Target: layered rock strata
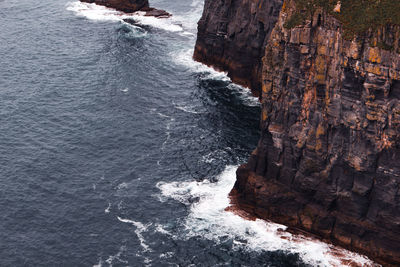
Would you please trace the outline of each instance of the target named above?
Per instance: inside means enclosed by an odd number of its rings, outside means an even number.
[[[111,8],[128,13],[134,13],[132,12],[142,11],[146,12],[147,17],[148,16],[163,17],[169,17],[172,15],[165,11],[153,8],[150,7],[149,4],[148,0],[80,0],[81,2],[92,3],[105,6]]]
[[[399,51],[400,27],[387,25],[376,32],[371,31],[364,36],[348,40],[343,37],[342,24],[335,18],[318,9],[306,20],[305,24],[288,29],[284,25],[295,12],[296,7],[293,1],[286,0],[265,48],[262,69],[262,98],[261,138],[248,163],[240,167],[237,172],[237,180],[233,192],[240,207],[260,218],[267,219],[315,234],[324,239],[369,256],[376,261],[387,265],[400,266],[400,56]],[[384,50],[382,43],[391,49]]]
[[[226,71],[231,79],[237,83],[250,88],[257,94],[261,93],[261,80],[262,58],[267,40],[278,18],[279,12],[281,8],[283,0],[236,0],[224,1],[206,0],[205,3],[203,14],[198,24],[198,36],[195,48],[194,59],[222,71]]]

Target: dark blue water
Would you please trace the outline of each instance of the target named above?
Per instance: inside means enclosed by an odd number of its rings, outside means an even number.
[[[152,1],[152,5],[169,10],[176,17],[166,22],[143,20],[137,27],[121,22],[117,15],[91,6],[59,0],[1,0],[0,5],[0,209],[0,266],[291,266],[302,266],[299,253],[283,252],[275,239],[268,239],[273,248],[260,250],[251,241],[259,233],[234,215],[212,206],[224,200],[234,181],[235,166],[244,163],[256,145],[259,135],[259,106],[246,90],[230,83],[227,78],[193,62],[191,56],[196,34],[196,22],[201,14],[202,1]]]

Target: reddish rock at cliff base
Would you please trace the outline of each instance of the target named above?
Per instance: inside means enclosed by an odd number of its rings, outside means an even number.
[[[167,18],[171,16],[172,15],[164,10],[161,10],[149,7],[149,3],[148,0],[80,0],[81,2],[92,3],[105,6],[111,8],[128,13],[132,13],[138,11],[142,11],[146,12],[145,16],[152,16],[160,18]]]

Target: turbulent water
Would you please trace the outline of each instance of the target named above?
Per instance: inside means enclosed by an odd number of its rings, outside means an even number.
[[[0,0],[0,129],[0,209],[0,266],[270,266],[343,265],[342,259],[351,258],[361,263],[368,263],[367,259],[347,252],[339,251],[325,244],[283,232],[284,226],[259,221],[248,221],[225,210],[229,203],[227,196],[235,180],[235,169],[246,160],[256,145],[259,135],[258,128],[260,107],[257,100],[245,89],[231,83],[227,77],[193,61],[191,57],[196,36],[196,23],[202,12],[203,0],[155,0],[150,3],[175,15],[170,19],[155,19],[136,14],[127,15],[95,5],[61,0]],[[137,21],[135,26],[122,22],[125,17]]]

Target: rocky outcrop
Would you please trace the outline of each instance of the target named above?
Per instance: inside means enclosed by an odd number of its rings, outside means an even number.
[[[262,57],[264,53],[264,49],[270,33],[276,23],[283,0],[243,0],[239,1],[235,0],[224,1],[220,0],[206,0],[202,17],[198,24],[198,36],[195,48],[194,59],[222,71],[226,71],[228,75],[234,82],[253,89],[256,94],[261,93],[261,81]]]
[[[132,13],[138,11],[145,11],[147,16],[164,17],[169,17],[172,15],[165,11],[149,7],[149,3],[148,0],[80,0],[81,2],[94,3],[100,5],[101,5],[128,13]]]
[[[144,8],[149,8],[149,4],[148,0],[81,0],[81,2],[94,3],[119,10],[125,12],[130,13],[138,11]]]
[[[395,266],[400,266],[400,56],[399,51],[400,27],[388,25],[352,39],[344,38],[342,23],[319,8],[300,25],[287,28],[287,22],[297,9],[293,1],[287,0],[265,48],[262,73],[262,99],[261,138],[248,163],[238,169],[234,192],[240,207],[260,218],[267,219],[315,234],[326,240],[367,255],[378,262]]]

